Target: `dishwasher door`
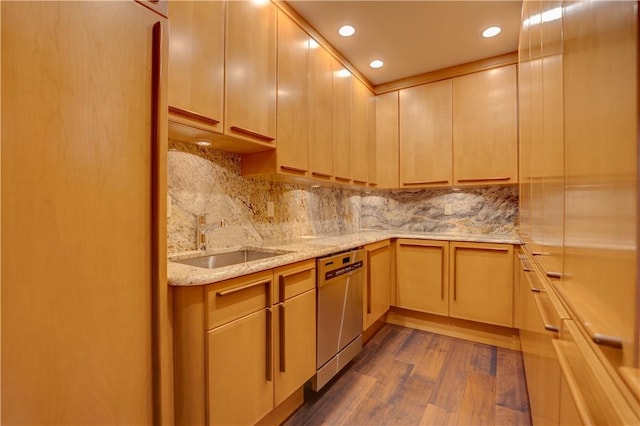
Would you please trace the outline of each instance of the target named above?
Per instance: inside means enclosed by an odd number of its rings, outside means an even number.
[[[317,321],[317,362],[318,376],[313,387],[316,391],[320,388],[358,353],[362,347],[362,326],[364,253],[361,249],[319,259],[317,266],[318,282]]]

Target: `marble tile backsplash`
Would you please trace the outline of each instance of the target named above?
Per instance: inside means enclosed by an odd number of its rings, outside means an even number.
[[[168,190],[171,201],[171,216],[168,220],[168,253],[172,254],[196,249],[195,216],[207,212],[209,221],[226,220],[228,226],[214,229],[207,233],[207,245],[212,248],[259,245],[288,241],[307,235],[334,235],[352,232],[362,228],[406,230],[472,234],[479,233],[507,234],[514,232],[518,211],[517,186],[468,188],[454,193],[451,189],[399,191],[375,191],[369,194],[354,190],[335,188],[312,188],[308,186],[241,177],[241,155],[170,141],[168,157]],[[273,201],[275,208],[274,217],[267,217],[267,201]],[[444,206],[451,203],[453,214],[444,216]]]

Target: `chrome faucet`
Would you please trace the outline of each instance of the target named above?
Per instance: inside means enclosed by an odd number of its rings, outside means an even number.
[[[207,249],[206,242],[206,233],[211,230],[216,228],[223,227],[227,227],[227,222],[223,218],[222,220],[209,223],[207,223],[207,213],[202,214],[196,214],[196,245],[198,249],[204,251]]]

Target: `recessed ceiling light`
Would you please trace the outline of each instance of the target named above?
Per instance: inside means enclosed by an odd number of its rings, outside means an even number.
[[[339,28],[339,34],[344,37],[348,37],[353,35],[356,31],[354,27],[350,25],[345,25]]]
[[[484,30],[482,34],[483,37],[488,38],[493,37],[497,35],[501,32],[501,28],[496,26],[492,26],[494,27],[490,27]]]
[[[378,59],[371,61],[370,64],[369,64],[371,68],[381,68],[384,64],[385,63],[381,60]]]

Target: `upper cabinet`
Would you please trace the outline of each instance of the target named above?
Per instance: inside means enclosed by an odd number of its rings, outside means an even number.
[[[354,185],[367,185],[368,175],[368,158],[367,154],[368,144],[368,119],[369,97],[373,95],[364,84],[359,79],[353,79],[352,86],[351,113],[351,174]]]
[[[501,183],[518,183],[517,155],[518,151],[517,140],[517,104],[516,65],[511,65],[458,77],[453,79],[453,105],[454,185],[481,185]]]
[[[309,111],[314,111],[309,117],[309,163],[311,177],[321,181],[330,181],[333,175],[333,65],[333,58],[330,53],[311,38],[309,44],[309,69],[308,73],[309,83]]]
[[[169,122],[170,138],[185,141],[204,139],[210,142],[212,147],[235,152],[250,152],[263,151],[275,148],[276,125],[276,7],[270,3],[262,4],[246,1],[235,1],[187,2],[171,2],[169,9],[171,25],[169,100]]]
[[[355,80],[351,73],[338,62],[334,58],[333,93],[333,172],[336,183],[351,183],[351,118],[352,86]]]
[[[398,154],[399,150],[398,143],[398,91],[394,91],[376,96],[375,103],[375,127],[376,149],[376,182],[378,187],[383,188],[398,188],[399,167]]]
[[[173,127],[184,131],[184,125],[210,132],[223,133],[224,85],[224,31],[225,1],[212,2],[181,1],[179,2],[169,2],[169,13],[171,18],[169,64],[170,74],[168,88],[170,121]]]
[[[400,186],[405,187],[421,187],[451,185],[453,176],[452,169],[452,83],[450,79],[439,82],[417,86],[399,91],[399,117],[400,165]]]

